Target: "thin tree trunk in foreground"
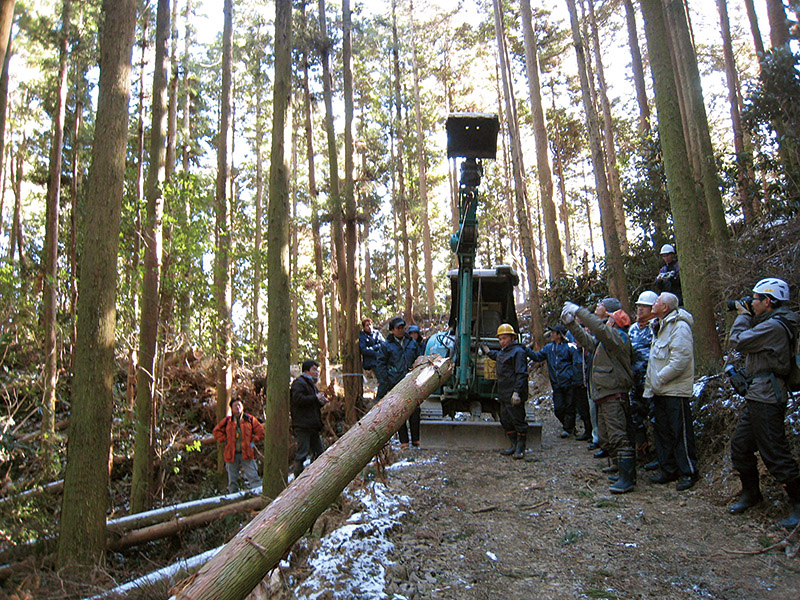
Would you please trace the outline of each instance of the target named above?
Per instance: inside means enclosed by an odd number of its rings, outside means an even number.
[[[291,547],[338,496],[345,487],[385,445],[421,402],[452,375],[451,359],[429,357],[419,358],[418,365],[379,403],[341,438],[313,463],[279,496],[246,526],[213,558],[192,577],[188,586],[171,598],[175,600],[241,600],[247,596]]]

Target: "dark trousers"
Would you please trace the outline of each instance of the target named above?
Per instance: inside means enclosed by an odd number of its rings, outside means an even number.
[[[500,420],[505,432],[509,433],[516,432],[517,434],[526,435],[528,427],[526,419],[525,407],[525,403],[521,402],[517,406],[512,405],[510,400],[500,400]]]
[[[797,479],[800,475],[800,470],[792,455],[786,438],[784,424],[786,404],[770,404],[748,400],[731,440],[731,455],[733,467],[741,474],[754,476],[758,474],[755,452],[758,451],[770,474],[779,482],[786,483]]]
[[[572,387],[554,387],[552,388],[553,396],[553,402],[555,415],[561,423],[564,430],[570,432],[574,431],[576,413]]]
[[[294,428],[293,430],[297,443],[295,458],[294,470],[295,476],[299,476],[302,471],[305,460],[310,454],[312,462],[325,451],[324,450],[319,431],[306,429]]]
[[[410,426],[411,434],[411,442],[419,442],[420,438],[420,419],[421,411],[418,406],[407,421]],[[404,421],[398,432],[399,437],[401,444],[408,444],[409,440],[408,425]]]
[[[697,476],[697,461],[691,410],[688,397],[653,396],[655,417],[654,430],[657,454],[661,468],[665,475],[672,476]]]
[[[588,398],[588,391],[586,387],[582,385],[575,385],[572,389],[573,398],[576,412],[580,417],[584,426],[584,433],[587,434],[591,433],[593,428],[592,426],[590,410]]]
[[[634,386],[630,393],[631,418],[633,429],[636,434],[646,433],[647,422],[649,415],[649,399],[643,398],[644,386],[643,381],[638,381],[634,382]]]

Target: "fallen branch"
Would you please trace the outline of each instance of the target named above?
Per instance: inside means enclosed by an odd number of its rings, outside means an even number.
[[[722,548],[723,552],[738,555],[761,555],[777,549],[784,550],[789,547],[800,530],[800,524],[798,524],[785,538],[778,542],[762,549],[749,551],[737,550]]]

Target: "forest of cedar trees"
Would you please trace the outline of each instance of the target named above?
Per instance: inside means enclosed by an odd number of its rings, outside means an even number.
[[[458,226],[458,163],[446,156],[445,120],[451,112],[495,113],[500,119],[496,158],[483,163],[477,266],[512,265],[521,278],[515,297],[525,336],[539,346],[567,300],[588,306],[611,294],[631,313],[637,294],[652,287],[667,242],[677,249],[686,309],[693,314],[697,375],[720,372],[727,356],[728,300],[740,298],[763,276],[781,277],[790,284],[793,307],[800,292],[800,3],[789,0],[487,0],[273,1],[203,0],[0,0],[0,501],[0,553],[26,543],[49,543],[43,567],[54,570],[109,564],[106,519],[217,493],[225,485],[221,449],[199,443],[239,396],[264,425],[263,495],[273,499],[285,488],[290,465],[289,385],[303,359],[320,362],[320,387],[336,399],[340,414],[333,431],[340,436],[365,413],[361,366],[357,335],[366,316],[382,329],[394,315],[421,326],[426,337],[447,328],[450,282],[447,273],[458,265],[449,243]],[[190,468],[193,451],[214,456],[203,471]],[[58,490],[21,497],[20,493],[56,482]]]

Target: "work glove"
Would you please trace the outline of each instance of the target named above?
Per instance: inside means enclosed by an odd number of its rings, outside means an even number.
[[[742,315],[750,315],[752,314],[749,306],[745,303],[738,299],[735,304],[737,314]]]
[[[483,355],[488,356],[490,351],[489,347],[485,344],[481,344],[479,347],[479,348],[483,354]]]
[[[521,398],[518,392],[514,391],[511,397],[511,403],[514,407],[515,406],[519,405],[521,402]]]
[[[580,307],[578,305],[571,302],[566,302],[562,310],[561,317],[562,321],[566,324],[570,324],[574,321],[576,313]]]

